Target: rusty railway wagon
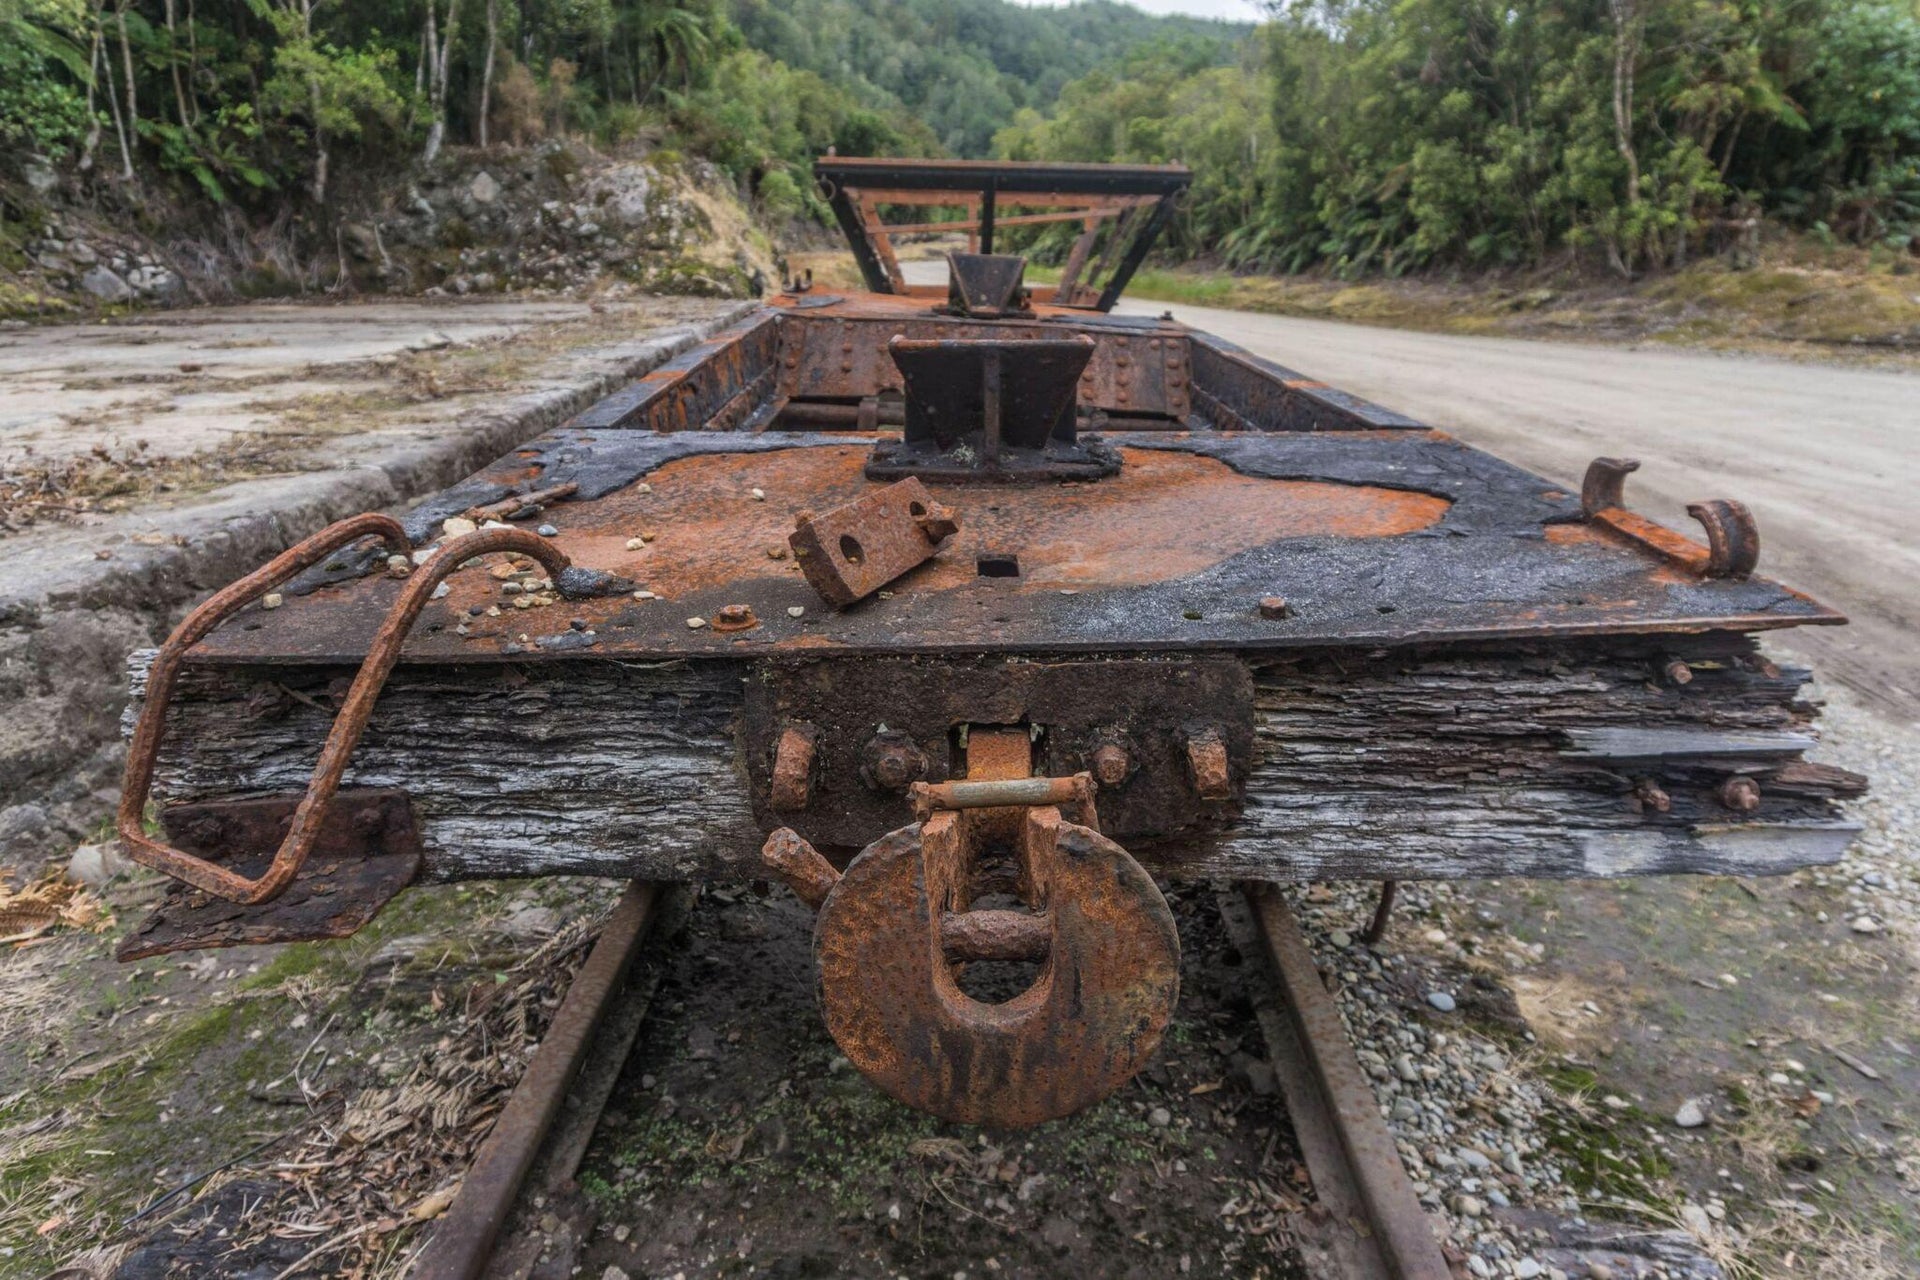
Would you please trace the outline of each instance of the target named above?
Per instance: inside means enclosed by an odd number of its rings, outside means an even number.
[[[826,160],[818,169],[868,286],[840,293],[800,279],[730,329],[410,511],[339,523],[210,599],[135,676],[139,707],[119,829],[136,858],[181,882],[126,942],[124,955],[351,934],[410,883],[565,874],[657,881],[782,879],[817,910],[819,990],[828,1027],[851,1061],[895,1098],[955,1120],[1018,1126],[1068,1114],[1106,1095],[1144,1064],[1175,1012],[1179,939],[1157,881],[1766,874],[1837,859],[1855,831],[1836,806],[1864,780],[1812,762],[1807,672],[1763,657],[1757,632],[1844,619],[1801,593],[1758,576],[1754,519],[1732,500],[1693,505],[1700,541],[1631,513],[1625,460],[1597,459],[1578,488],[1544,478],[1173,320],[1110,311],[1189,181],[1183,168]],[[1058,285],[1027,287],[1021,257],[994,252],[996,232],[1052,222],[1080,228]],[[909,286],[893,252],[897,236],[958,228],[971,236],[940,289]],[[964,965],[1009,959],[1037,966],[1030,987],[996,1004],[962,989]],[[142,828],[153,796],[165,836]]]

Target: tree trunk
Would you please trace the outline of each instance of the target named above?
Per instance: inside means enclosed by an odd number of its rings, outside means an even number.
[[[316,205],[324,205],[328,179],[329,156],[322,124],[322,103],[318,78],[310,74],[308,78],[309,102],[313,133],[314,165],[310,188],[311,197]],[[301,0],[302,37],[310,46],[312,41],[312,0]]]
[[[479,103],[478,138],[479,145],[484,149],[489,143],[490,90],[496,55],[497,27],[497,0],[487,0],[486,17],[486,47]]]
[[[425,36],[427,78],[430,122],[422,158],[424,163],[431,164],[436,158],[443,140],[444,124],[438,105],[439,100],[437,88],[440,81],[436,9],[437,0],[428,0]]]
[[[164,16],[169,36],[168,47],[168,68],[175,93],[178,116],[183,129],[191,129],[192,123],[185,90],[181,77],[177,59],[178,32],[175,0],[164,0]]]
[[[105,49],[104,19],[105,5],[103,0],[97,18],[96,68],[105,73],[96,78],[105,81],[110,109],[123,162],[122,180],[131,182],[135,176],[131,155],[130,131],[119,103],[119,97],[109,63],[110,55]]]
[[[428,44],[430,52],[429,85],[431,120],[422,161],[431,164],[445,141],[445,108],[451,47],[456,34],[459,0],[448,0],[445,29],[439,36],[436,49],[436,29],[435,8],[437,0],[428,0]]]
[[[1640,175],[1632,135],[1634,80],[1640,34],[1636,0],[1609,0],[1615,31],[1612,102],[1617,147],[1627,167],[1627,201],[1631,205],[1640,203]]]
[[[194,0],[187,0],[187,24],[189,51],[187,83],[190,91],[194,90],[198,68],[197,30]],[[200,115],[195,92],[189,92],[188,103],[192,113],[192,125],[197,126]]]
[[[81,172],[89,172],[92,168],[101,133],[96,104],[96,90],[99,79],[103,33],[100,13],[97,8],[93,14],[93,29],[90,44],[86,110],[89,125],[78,166]]]
[[[138,115],[134,69],[125,17],[127,0],[117,0],[116,9],[117,24],[122,48],[126,95],[127,132],[137,139]],[[126,176],[133,177],[130,160]]]

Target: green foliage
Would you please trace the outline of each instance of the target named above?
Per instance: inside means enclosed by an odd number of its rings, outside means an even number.
[[[1478,265],[1537,263],[1566,250],[1595,249],[1621,272],[1680,262],[1755,209],[1850,239],[1908,246],[1920,221],[1920,24],[1907,0],[1293,0],[1224,68],[1176,45],[1158,47],[1067,85],[1051,113],[1023,112],[994,139],[1000,155],[1085,160],[1183,160],[1196,169],[1195,192],[1174,234],[1175,253],[1213,253],[1231,265],[1394,274],[1439,263]]]
[[[1052,102],[1064,84],[1147,43],[1184,35],[1209,44],[1215,62],[1249,32],[1247,26],[1179,17],[1156,17],[1111,0],[1087,0],[1059,8],[1030,8],[1000,0],[733,0],[731,15],[751,46],[792,67],[807,70],[847,87],[856,100],[895,119],[907,114],[924,123],[943,150],[963,156],[988,155],[993,135],[1023,109],[1042,108]]]
[[[228,184],[237,182],[256,191],[275,187],[273,179],[252,160],[252,152],[261,132],[249,104],[240,103],[222,108],[193,131],[160,118],[140,121],[139,134],[157,148],[161,168],[190,177],[208,198],[220,204],[229,200]]]
[[[85,11],[72,0],[0,0],[0,154],[35,152],[54,160],[64,159],[87,133],[90,123],[81,89],[87,78],[86,54],[75,38],[88,22]]]
[[[338,138],[358,138],[369,128],[397,129],[407,100],[390,83],[397,74],[398,56],[393,49],[365,50],[341,49],[309,37],[297,37],[282,44],[276,53],[271,76],[263,84],[260,95],[263,106],[272,116]]]
[[[610,146],[644,142],[713,160],[775,217],[828,217],[807,168],[828,147],[845,154],[981,154],[1017,111],[1046,108],[1063,84],[1152,38],[1183,32],[1192,67],[1215,63],[1250,26],[1150,16],[1106,0],[1040,11],[1002,0],[254,0],[222,5],[173,0],[0,0],[0,145],[59,159],[80,151],[129,149],[128,159],[94,171],[171,176],[210,202],[327,196],[329,172],[394,169],[432,144],[481,141],[491,142],[523,145],[554,134],[584,134]]]
[[[687,149],[706,156],[738,179],[753,185],[760,200],[778,212],[805,212],[825,218],[806,168],[812,158],[834,147],[842,154],[895,155],[936,151],[937,145],[923,125],[911,118],[898,122],[860,105],[849,91],[807,71],[795,70],[757,50],[741,49],[721,60],[704,86],[677,99],[672,116]]]

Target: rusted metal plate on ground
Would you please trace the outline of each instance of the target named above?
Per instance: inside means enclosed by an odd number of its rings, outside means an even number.
[[[921,481],[909,477],[819,515],[802,515],[788,541],[803,573],[815,590],[832,605],[843,608],[873,593],[933,556],[958,527],[949,509],[935,501]]]
[[[399,790],[343,790],[335,796],[313,851],[289,887],[272,901],[251,906],[230,902],[176,882],[155,909],[122,942],[115,955],[123,962],[179,951],[348,937],[363,927],[417,875],[421,862],[421,849],[408,796]],[[162,816],[170,841],[185,851],[250,877],[263,873],[283,839],[301,797],[296,795],[248,801],[175,806]]]
[[[1021,1128],[1074,1113],[1106,1096],[1147,1064],[1168,1024],[1179,992],[1179,945],[1173,918],[1152,879],[1114,842],[1086,828],[1060,821],[1055,810],[1033,810],[1024,815],[1029,828],[1051,824],[1027,839],[1028,875],[1040,885],[1049,931],[1048,959],[1033,985],[1004,1003],[987,1004],[962,992],[942,948],[944,916],[965,907],[972,894],[967,855],[949,839],[963,816],[948,812],[884,837],[863,851],[825,898],[814,938],[827,1028],[851,1062],[886,1092],[910,1106],[962,1123]]]

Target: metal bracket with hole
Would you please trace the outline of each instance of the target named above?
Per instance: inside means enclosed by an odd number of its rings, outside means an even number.
[[[818,516],[801,516],[788,541],[807,580],[828,603],[843,608],[864,598],[935,555],[941,543],[960,528],[951,510],[936,502],[920,480],[909,478]]]

